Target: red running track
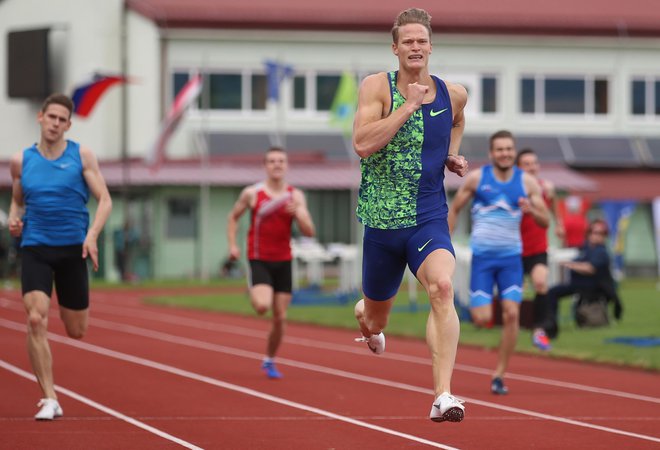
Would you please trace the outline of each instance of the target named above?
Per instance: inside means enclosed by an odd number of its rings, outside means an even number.
[[[93,292],[89,333],[82,342],[66,338],[55,305],[51,311],[50,338],[56,381],[65,416],[52,422],[33,421],[39,394],[25,350],[25,316],[18,292],[0,293],[0,389],[0,449],[133,449],[156,448],[251,449],[390,449],[413,448],[505,449],[660,449],[660,377],[656,373],[515,354],[507,379],[511,394],[500,398],[489,393],[489,380],[497,356],[494,352],[461,346],[453,379],[453,393],[466,400],[466,419],[460,423],[434,423],[427,419],[432,401],[430,359],[424,341],[388,337],[387,353],[376,357],[362,344],[351,343],[357,332],[290,324],[277,364],[286,377],[276,381],[266,379],[259,369],[268,322],[261,319],[141,304],[139,291]]]

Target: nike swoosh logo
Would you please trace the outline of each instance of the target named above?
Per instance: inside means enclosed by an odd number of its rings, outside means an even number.
[[[433,117],[437,116],[438,115],[443,113],[448,110],[448,108],[444,108],[444,109],[437,111],[430,110],[430,116]]]
[[[418,252],[420,252],[434,239],[432,238],[430,239],[420,247],[418,247]]]

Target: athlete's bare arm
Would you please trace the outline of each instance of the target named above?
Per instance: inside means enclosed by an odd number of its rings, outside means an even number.
[[[292,200],[290,206],[290,212],[296,221],[301,232],[304,236],[311,237],[315,236],[315,227],[310,213],[308,209],[306,200],[303,192],[298,189],[294,189],[292,196]]]
[[[236,239],[238,225],[238,221],[245,211],[252,206],[255,198],[255,189],[253,186],[249,186],[243,189],[228,216],[227,229],[227,240],[229,248],[229,257],[232,261],[240,258],[240,249],[237,244]]]
[[[545,188],[545,196],[549,199],[550,203],[550,213],[555,222],[555,234],[558,238],[563,239],[565,235],[565,232],[561,218],[561,215],[559,209],[559,204],[555,187],[553,183],[546,181],[544,186]]]
[[[430,89],[426,86],[415,83],[408,85],[407,94],[407,99],[403,105],[391,114],[388,114],[390,106],[390,94],[389,81],[386,73],[383,72],[367,76],[363,81],[360,88],[358,99],[358,105],[354,121],[353,145],[356,152],[361,158],[365,158],[385,147],[401,127],[421,105],[425,94]]]
[[[541,194],[541,188],[536,178],[526,173],[523,173],[523,183],[528,194],[528,198],[520,198],[519,203],[522,213],[531,214],[534,220],[539,226],[547,228],[549,224],[549,213]]]
[[[94,153],[88,148],[84,147],[80,147],[80,152],[83,168],[83,176],[92,194],[98,203],[93,222],[89,228],[83,244],[82,258],[90,257],[92,261],[94,270],[98,270],[98,253],[97,240],[112,210],[112,200],[108,190],[107,185],[99,167],[98,161]]]
[[[13,155],[10,162],[10,172],[12,179],[12,195],[8,219],[8,223],[10,234],[15,237],[21,236],[23,227],[22,219],[24,212],[24,199],[22,190],[21,179],[22,169],[23,153],[22,151]]]
[[[467,90],[460,84],[445,82],[451,99],[453,115],[453,123],[451,133],[451,139],[447,159],[445,164],[448,169],[462,177],[468,172],[468,162],[459,152],[465,126],[465,122],[464,109],[467,102]]]
[[[475,171],[470,173],[469,173],[464,182],[451,201],[448,216],[448,222],[450,233],[453,233],[458,215],[467,202],[473,198],[477,188],[481,176],[482,168]]]

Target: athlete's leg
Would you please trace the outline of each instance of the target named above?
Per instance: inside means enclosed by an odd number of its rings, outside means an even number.
[[[549,274],[548,265],[539,263],[534,265],[530,273],[530,275],[536,295],[546,295],[548,290],[548,272]]]
[[[545,255],[537,255],[541,259],[534,264],[530,272],[530,276],[533,286],[535,292],[535,296],[533,300],[533,323],[532,340],[533,344],[542,350],[550,350],[550,345],[545,331],[542,325],[547,321],[547,317],[549,313],[548,296],[548,275],[549,271],[546,262]]]
[[[455,258],[448,250],[438,249],[429,254],[417,271],[417,277],[426,290],[428,295],[431,308],[427,322],[426,333],[426,340],[432,356],[432,362],[435,397],[445,392],[451,393],[451,379],[455,361],[460,330],[459,320],[454,305],[454,293],[451,279],[455,268]]]
[[[87,331],[88,325],[89,309],[78,310],[70,309],[65,307],[60,304],[59,308],[60,316],[65,326],[68,336],[75,339],[82,339]]]
[[[395,297],[392,297],[386,300],[373,300],[365,296],[365,297],[357,302],[354,309],[355,316],[359,324],[363,336],[367,338],[384,330],[387,324],[390,311]]]
[[[249,291],[251,304],[253,308],[258,315],[262,315],[269,311],[273,305],[273,298],[274,296],[273,287],[267,284],[256,284],[251,287]]]
[[[50,298],[43,291],[31,291],[24,294],[23,299],[24,304],[28,318],[27,323],[27,347],[30,360],[35,375],[43,393],[43,397],[55,399],[57,398],[54,388],[52,365],[52,356],[47,338],[48,314],[50,302]]]
[[[286,322],[286,313],[292,297],[291,293],[281,292],[276,292],[273,299],[272,318],[272,326],[268,337],[267,350],[267,356],[271,358],[275,357],[283,338]]]
[[[387,325],[389,314],[395,297],[401,283],[406,266],[405,244],[408,236],[408,231],[398,230],[381,230],[365,227],[363,246],[362,275],[362,287],[364,298],[358,301],[354,309],[354,313],[362,333],[365,338],[381,333]]]
[[[479,327],[484,327],[489,325],[492,321],[492,294],[495,281],[495,277],[492,260],[474,255],[471,262],[470,283],[470,312],[473,323]]]
[[[519,320],[520,302],[506,299],[502,299],[501,303],[502,309],[502,334],[498,356],[498,362],[495,370],[494,377],[503,377],[508,365],[509,360],[515,349],[519,331]]]
[[[518,256],[513,256],[500,259],[500,269],[496,274],[496,280],[501,301],[502,313],[502,335],[498,357],[498,363],[495,370],[495,377],[502,377],[506,370],[510,357],[514,352],[519,331],[520,304],[522,300],[522,294],[523,274],[522,259]]]

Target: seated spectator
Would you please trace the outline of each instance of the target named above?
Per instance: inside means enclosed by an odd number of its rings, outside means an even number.
[[[614,303],[614,316],[618,321],[621,317],[623,310],[610,269],[610,258],[606,245],[608,233],[607,223],[601,219],[596,219],[589,224],[586,235],[586,241],[575,260],[561,264],[570,270],[570,278],[568,283],[555,285],[549,289],[541,316],[537,324],[538,328],[542,328],[550,338],[555,338],[558,333],[557,319],[559,298],[575,294],[579,294],[591,297],[597,297],[602,296]]]

